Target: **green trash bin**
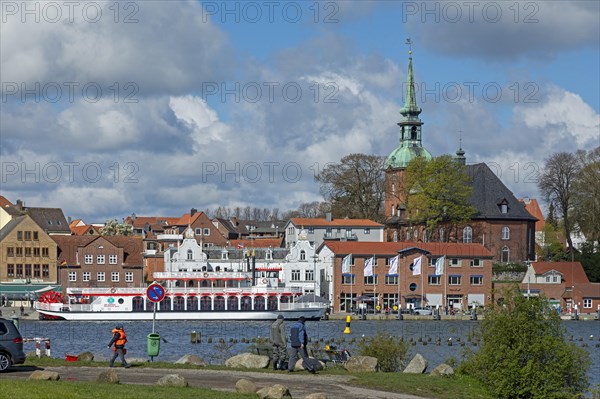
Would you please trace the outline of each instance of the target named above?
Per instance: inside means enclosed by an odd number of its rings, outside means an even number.
[[[148,356],[154,357],[159,355],[160,347],[160,335],[157,333],[152,333],[147,336],[147,352]]]

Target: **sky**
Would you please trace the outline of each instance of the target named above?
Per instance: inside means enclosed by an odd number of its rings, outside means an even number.
[[[313,177],[328,164],[354,152],[387,156],[398,145],[400,113],[405,94],[410,37],[418,103],[423,110],[423,145],[435,156],[455,153],[461,143],[469,163],[486,162],[517,197],[540,198],[536,183],[545,159],[557,152],[596,148],[600,143],[600,2],[594,1],[239,1],[144,1],[26,2],[0,1],[0,194],[14,203],[19,198],[29,206],[61,207],[66,215],[93,223],[130,215],[179,216],[193,208],[214,210],[219,206],[295,209],[302,203],[323,199]]]

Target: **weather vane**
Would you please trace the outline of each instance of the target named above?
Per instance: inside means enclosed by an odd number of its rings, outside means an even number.
[[[409,54],[412,54],[412,42],[411,38],[407,38],[405,44],[409,46]]]

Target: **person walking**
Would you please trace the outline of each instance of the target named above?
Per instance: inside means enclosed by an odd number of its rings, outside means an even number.
[[[124,368],[129,368],[130,366],[126,361],[124,356],[126,352],[125,345],[127,338],[122,325],[118,325],[112,330],[113,336],[111,340],[108,345],[109,348],[114,345],[113,352],[114,352],[109,364],[109,367],[113,367],[118,355],[122,364]]]
[[[290,332],[290,341],[292,349],[291,350],[290,360],[288,366],[288,372],[293,372],[295,367],[296,362],[298,359],[298,355],[303,359],[303,367],[312,374],[316,374],[316,372],[309,360],[306,347],[308,340],[308,338],[305,327],[305,319],[302,315],[297,322],[292,325]]]
[[[287,356],[287,338],[285,332],[284,319],[284,315],[278,315],[277,319],[273,322],[271,326],[270,337],[272,342],[273,348],[273,370],[283,370],[287,369],[285,363]]]

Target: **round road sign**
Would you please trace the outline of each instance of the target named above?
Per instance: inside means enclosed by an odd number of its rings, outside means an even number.
[[[160,284],[154,283],[147,288],[146,294],[148,299],[152,302],[159,302],[163,300],[165,296],[165,289]]]

